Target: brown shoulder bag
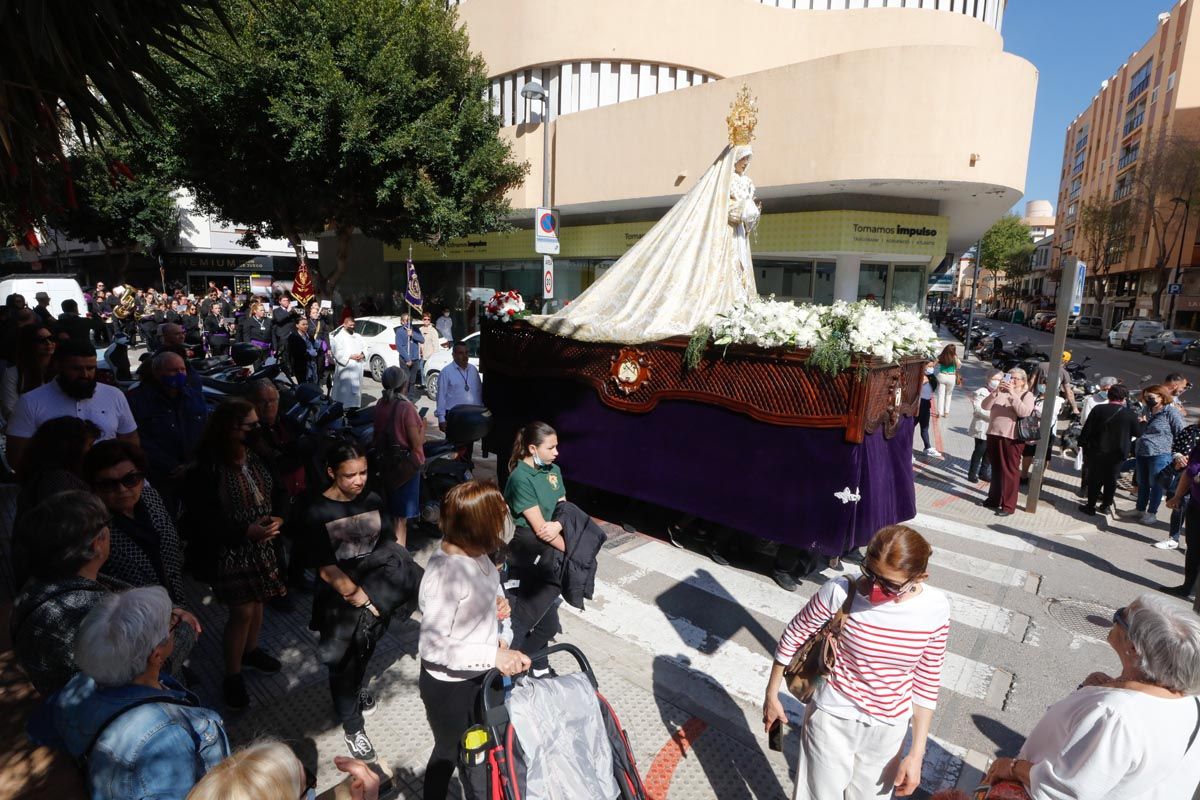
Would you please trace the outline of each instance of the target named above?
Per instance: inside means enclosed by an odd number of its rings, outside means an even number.
[[[837,643],[853,603],[856,592],[855,581],[851,578],[848,582],[846,599],[838,611],[810,636],[795,654],[783,673],[788,690],[797,698],[805,703],[809,702],[824,676],[831,671],[835,663]]]

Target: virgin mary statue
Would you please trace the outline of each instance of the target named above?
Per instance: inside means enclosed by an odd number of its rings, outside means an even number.
[[[728,117],[730,143],[692,189],[620,259],[574,301],[554,315],[530,317],[531,324],[548,332],[582,341],[638,344],[692,333],[699,325],[708,323],[735,304],[757,296],[748,238],[762,214],[755,198],[754,184],[744,173],[752,155],[750,144],[758,114],[748,89],[743,86]]]

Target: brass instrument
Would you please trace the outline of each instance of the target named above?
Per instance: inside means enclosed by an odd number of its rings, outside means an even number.
[[[124,291],[121,295],[117,306],[113,310],[113,315],[117,318],[123,320],[129,319],[133,315],[136,305],[136,289],[126,284],[124,287]]]

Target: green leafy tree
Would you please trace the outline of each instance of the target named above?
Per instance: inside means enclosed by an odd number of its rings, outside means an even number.
[[[104,245],[111,270],[114,252],[120,252],[121,260],[116,269],[117,282],[123,282],[132,253],[147,252],[177,235],[179,217],[174,195],[174,184],[146,154],[142,148],[117,134],[107,130],[104,146],[75,144],[65,159],[73,180],[56,199],[44,218],[45,224],[72,239],[85,242],[98,241]]]
[[[1087,265],[1088,272],[1094,279],[1092,283],[1097,309],[1102,309],[1107,292],[1107,278],[1113,265],[1123,258],[1130,225],[1129,204],[1115,202],[1108,194],[1096,194],[1080,203],[1077,236],[1077,251]]]
[[[64,168],[63,140],[72,128],[80,141],[100,142],[108,130],[131,134],[136,123],[153,119],[149,90],[170,93],[174,89],[164,63],[187,63],[199,32],[225,29],[221,0],[5,0],[0,3],[0,194],[11,208],[0,220],[10,235],[24,236],[53,202],[56,193],[69,190],[71,178]]]
[[[1029,230],[1016,214],[1007,214],[999,219],[982,237],[979,246],[979,257],[980,269],[991,271],[993,278],[993,295],[998,294],[999,276],[1003,274],[1011,287],[1031,270],[1031,260],[1036,248],[1031,240]]]
[[[1185,245],[1181,240],[1193,205],[1200,201],[1200,140],[1179,135],[1171,135],[1144,142],[1138,164],[1131,181],[1130,214],[1136,217],[1142,230],[1148,230],[1152,239],[1153,263],[1157,273],[1157,285],[1153,294],[1152,309],[1161,314],[1162,298]]]
[[[396,245],[406,238],[438,243],[451,237],[500,228],[510,210],[504,194],[523,180],[528,168],[511,160],[509,146],[497,137],[499,124],[486,99],[487,72],[450,9],[436,0],[298,0],[285,4],[252,4],[247,0],[226,0],[226,13],[240,34],[235,43],[214,35],[209,43],[210,56],[197,57],[202,71],[174,70],[182,92],[166,105],[163,144],[180,182],[194,192],[199,208],[222,219],[251,227],[251,234],[285,237],[298,249],[304,235],[332,229],[339,241],[337,265],[325,282],[331,289],[345,273],[354,230]]]

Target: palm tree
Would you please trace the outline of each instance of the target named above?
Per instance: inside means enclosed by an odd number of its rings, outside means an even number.
[[[149,91],[171,92],[174,84],[158,59],[164,58],[187,64],[201,32],[228,26],[220,0],[20,0],[0,1],[0,198],[4,198],[0,216],[0,232],[24,237],[50,202],[49,181],[64,181],[71,198],[71,180],[61,148],[63,134],[73,128],[81,140],[102,144],[104,127],[129,132],[138,123],[154,120]]]

